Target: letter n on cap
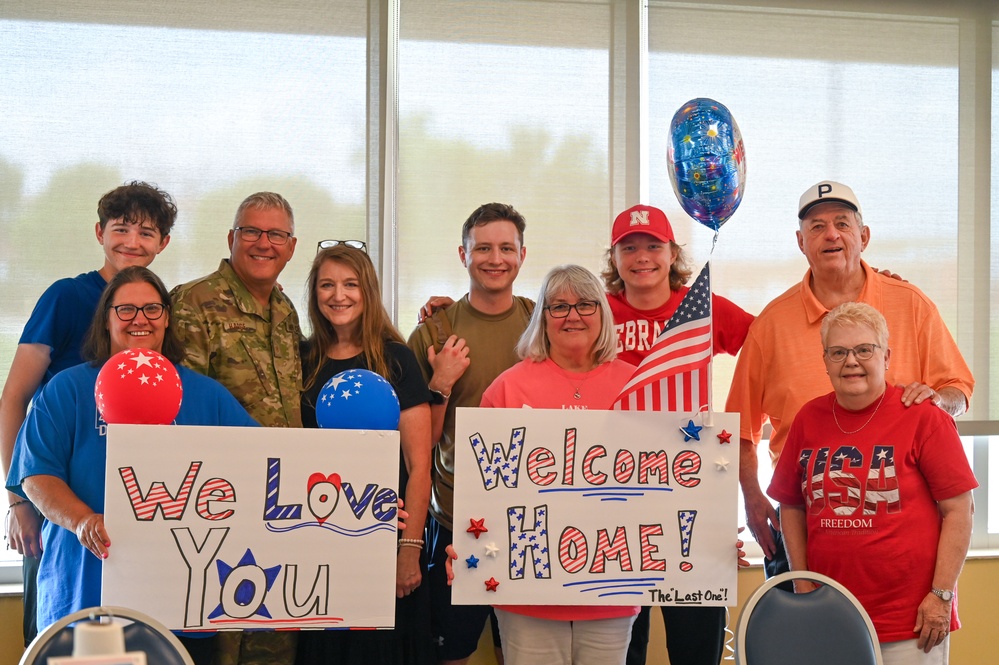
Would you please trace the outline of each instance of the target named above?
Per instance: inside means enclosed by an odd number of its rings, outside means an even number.
[[[827,183],[823,183],[818,186],[818,198],[822,198],[823,196],[832,192],[832,185]]]
[[[630,226],[650,226],[649,215],[649,210],[643,210],[641,211],[632,211],[630,217]]]

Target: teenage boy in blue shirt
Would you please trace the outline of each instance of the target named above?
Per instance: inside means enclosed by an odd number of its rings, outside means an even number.
[[[170,195],[152,185],[136,181],[118,187],[105,194],[98,203],[98,221],[95,226],[95,235],[104,252],[103,267],[74,277],[57,280],[42,294],[22,332],[0,399],[0,468],[5,478],[9,469],[16,438],[33,397],[57,373],[82,362],[81,346],[101,294],[108,281],[123,268],[130,266],[148,266],[169,243],[171,230],[176,219],[177,209]],[[37,633],[35,612],[36,578],[41,549],[41,517],[31,503],[8,491],[7,546],[23,554],[24,590],[24,637],[26,647]]]

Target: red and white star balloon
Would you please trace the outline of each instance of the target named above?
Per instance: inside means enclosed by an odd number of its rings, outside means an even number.
[[[158,352],[147,349],[127,349],[112,356],[100,370],[95,386],[95,397],[98,409],[105,421],[110,424],[171,424],[179,413],[182,397],[182,387],[179,375],[173,364]]]

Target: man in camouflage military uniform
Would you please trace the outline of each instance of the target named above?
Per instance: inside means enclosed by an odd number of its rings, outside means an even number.
[[[186,351],[185,365],[222,383],[261,425],[269,427],[301,427],[300,394],[302,381],[299,342],[302,334],[294,305],[277,286],[278,277],[295,250],[293,209],[281,195],[262,191],[246,198],[240,205],[227,239],[231,254],[214,273],[175,288],[171,293],[173,326]],[[289,632],[220,633],[218,665],[290,665],[295,661],[296,634]]]

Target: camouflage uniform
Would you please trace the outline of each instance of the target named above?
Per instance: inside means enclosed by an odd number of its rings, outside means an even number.
[[[302,375],[299,347],[301,332],[297,314],[290,300],[277,287],[272,290],[268,311],[261,306],[241,282],[227,260],[223,260],[215,273],[177,287],[171,292],[173,327],[186,352],[185,365],[222,383],[261,425],[269,427],[301,427],[300,402]]]
[[[299,346],[301,333],[298,316],[291,301],[276,287],[272,291],[268,308],[262,307],[245,287],[227,260],[222,260],[217,272],[177,287],[172,292],[172,326],[186,351],[185,365],[222,383],[261,425],[269,427],[302,427],[300,408],[302,373]],[[237,632],[220,633],[217,640],[216,664],[222,665],[293,665],[298,634],[289,632]]]

